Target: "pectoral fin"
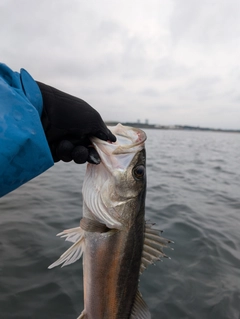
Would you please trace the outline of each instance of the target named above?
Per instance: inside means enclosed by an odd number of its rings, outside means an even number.
[[[156,261],[159,260],[163,257],[169,258],[165,255],[163,251],[163,247],[168,247],[168,244],[173,242],[160,236],[158,230],[152,229],[150,224],[146,224],[145,227],[145,233],[144,244],[141,262],[140,273],[141,275],[145,269],[146,269],[148,265],[152,264]]]
[[[86,218],[82,218],[80,222],[80,227],[70,228],[72,229],[65,230],[57,235],[66,240],[74,243],[65,253],[60,256],[60,258],[48,267],[50,269],[55,267],[63,263],[62,267],[73,263],[79,259],[80,259],[83,253],[84,249],[84,233],[87,232],[96,232],[103,233],[108,231],[109,229],[103,224],[95,220],[93,220]]]
[[[130,319],[150,319],[151,317],[151,315],[148,308],[139,291],[138,291],[136,295]]]
[[[80,228],[82,227],[77,227],[71,229],[65,230],[57,235],[57,236],[66,237],[66,241],[74,242],[74,244],[65,252],[60,256],[60,258],[48,267],[50,269],[55,267],[63,263],[62,267],[70,264],[73,263],[79,259],[80,259],[83,253],[84,249],[84,231]]]

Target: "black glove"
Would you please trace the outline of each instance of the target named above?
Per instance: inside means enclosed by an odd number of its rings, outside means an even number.
[[[107,128],[98,112],[83,100],[60,91],[43,83],[37,82],[43,97],[43,109],[41,121],[45,132],[54,161],[55,162],[62,160],[66,162],[73,160],[77,163],[84,163],[87,161],[96,164],[100,163],[100,158],[96,150],[91,145],[89,137],[94,136],[106,141],[116,142],[116,138]]]

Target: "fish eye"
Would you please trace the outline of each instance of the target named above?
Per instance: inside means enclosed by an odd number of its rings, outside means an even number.
[[[145,173],[145,169],[144,165],[138,165],[140,166],[136,166],[133,170],[133,174],[136,179],[142,179],[144,177]]]

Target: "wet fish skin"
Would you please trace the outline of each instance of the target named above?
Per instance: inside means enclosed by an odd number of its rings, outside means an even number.
[[[150,313],[138,290],[139,275],[145,270],[148,265],[166,256],[162,250],[170,241],[159,236],[159,232],[144,221],[145,209],[146,183],[146,157],[144,143],[146,137],[144,132],[140,130],[117,125],[112,131],[115,135],[129,139],[127,143],[111,144],[101,140],[93,139],[93,143],[101,158],[101,163],[97,165],[88,164],[83,187],[83,217],[78,227],[64,231],[58,235],[74,243],[61,257],[48,268],[52,268],[63,263],[63,266],[73,263],[83,255],[84,289],[84,309],[78,319],[151,319]]]
[[[89,319],[99,318],[100,319],[110,319],[130,318],[134,302],[138,289],[138,284],[143,246],[145,225],[144,216],[146,185],[146,178],[145,173],[142,178],[137,179],[133,177],[133,172],[134,168],[140,165],[145,167],[145,151],[143,148],[134,158],[127,171],[123,172],[120,179],[118,175],[118,183],[121,193],[125,190],[125,194],[130,186],[135,193],[135,196],[128,199],[118,207],[122,217],[121,220],[124,226],[123,229],[110,229],[106,232],[102,233],[92,233],[86,232],[85,237],[85,250],[83,260],[84,264],[83,268],[84,274],[84,311]]]
[[[84,268],[84,311],[87,315],[87,318],[107,318],[111,319],[126,318],[130,318],[132,308],[138,288],[139,264],[134,260],[129,263],[129,259],[132,255],[132,251],[128,247],[127,242],[130,238],[135,244],[137,239],[134,230],[127,234],[123,231],[112,234],[111,238],[106,239],[103,235],[86,236],[86,248],[91,247],[91,254],[84,254],[83,260],[86,265]],[[133,251],[139,256],[138,247]],[[120,257],[124,255],[125,259]]]

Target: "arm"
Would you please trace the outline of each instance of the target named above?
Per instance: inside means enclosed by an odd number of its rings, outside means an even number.
[[[113,142],[117,139],[107,128],[98,112],[84,101],[40,82],[35,82],[29,74],[25,70],[21,69],[20,73],[14,72],[5,65],[0,63],[0,197],[4,195],[30,180],[43,172],[60,160],[67,162],[73,160],[77,163],[83,163],[88,161],[97,165],[100,161],[99,155],[91,145],[89,137],[95,136],[103,140],[108,140]]]
[[[41,122],[41,117],[43,106],[41,93],[37,84],[24,69],[20,73],[14,72],[4,64],[0,64],[0,197],[13,190],[46,170],[54,164],[53,160]],[[21,81],[25,82],[25,89],[23,86]]]

